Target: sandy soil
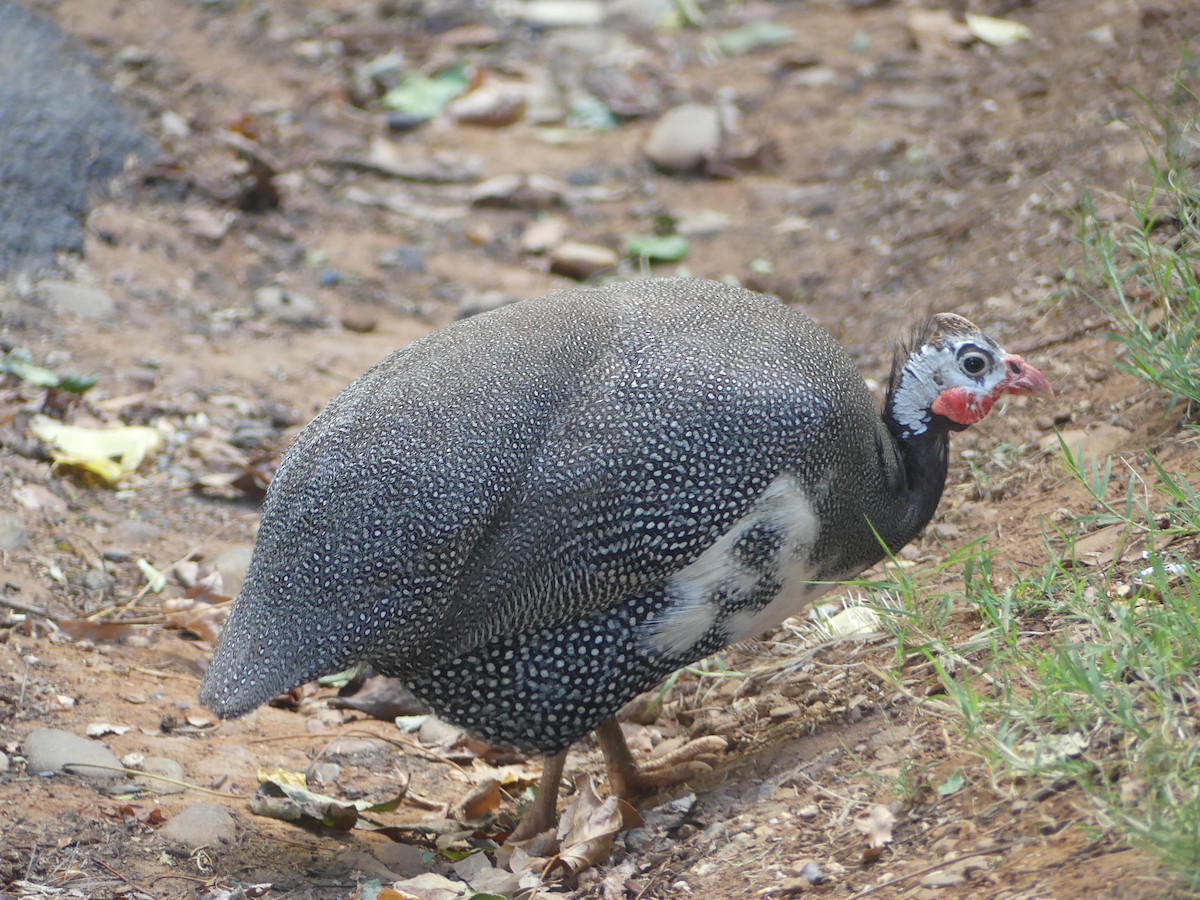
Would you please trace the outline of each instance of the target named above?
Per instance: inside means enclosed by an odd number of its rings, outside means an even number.
[[[236,885],[271,884],[268,897],[352,897],[396,855],[389,835],[309,830],[252,815],[246,803],[260,768],[306,769],[318,758],[342,765],[333,794],[382,800],[406,777],[413,798],[382,818],[389,824],[417,822],[460,800],[493,762],[442,750],[397,750],[391,724],[323,706],[331,690],[306,689],[291,704],[218,725],[195,698],[210,646],[204,629],[162,625],[168,599],[184,595],[173,576],[162,594],[146,593],[140,558],[166,573],[178,559],[207,563],[252,545],[258,497],[227,482],[249,467],[267,473],[276,454],[332,394],[385,353],[470,310],[568,284],[520,246],[522,233],[541,215],[563,216],[569,238],[619,248],[625,235],[653,232],[656,218],[714,210],[728,217],[715,233],[693,237],[687,268],[696,275],[733,278],[798,303],[837,336],[877,384],[886,377],[894,343],[927,311],[960,311],[1042,368],[1058,392],[1047,406],[1017,402],[960,438],[938,523],[905,556],[929,561],[986,533],[1005,567],[1036,568],[1046,557],[1040,520],[1084,511],[1084,501],[1037,442],[1057,427],[1107,427],[1105,452],[1136,455],[1147,444],[1181,466],[1174,427],[1144,388],[1116,370],[1102,315],[1064,290],[1062,271],[1078,261],[1074,221],[1087,188],[1104,216],[1123,215],[1119,197],[1145,176],[1146,97],[1165,104],[1186,45],[1200,32],[1200,8],[1183,0],[1029,0],[971,5],[1027,24],[1033,38],[1007,48],[914,41],[909,2],[711,5],[704,27],[666,34],[630,18],[612,19],[597,35],[533,30],[474,12],[470,4],[271,0],[248,4],[137,0],[59,0],[37,4],[101,58],[103,71],[163,145],[165,156],[137,168],[89,218],[86,259],[70,264],[72,277],[112,296],[117,313],[104,321],[52,314],[16,283],[0,288],[0,336],[59,369],[102,376],[69,420],[152,423],[174,435],[154,461],[113,491],[55,471],[22,434],[30,413],[57,399],[10,380],[0,388],[1,502],[34,485],[40,503],[19,505],[28,544],[1,557],[5,599],[64,618],[135,622],[115,641],[96,631],[74,641],[39,618],[13,615],[0,632],[0,748],[14,759],[0,779],[0,893],[12,897],[59,889],[81,896],[217,897]],[[1182,896],[1152,859],[1096,827],[1077,787],[991,779],[950,718],[917,702],[935,682],[920,665],[894,671],[895,650],[886,639],[837,645],[804,662],[786,635],[725,654],[726,666],[747,673],[796,658],[786,678],[680,680],[657,717],[632,729],[642,750],[685,736],[724,734],[731,744],[662,839],[617,847],[611,861],[554,890],[608,898],[785,896],[1144,898]],[[390,135],[376,100],[355,84],[355,67],[395,47],[414,66],[464,58],[500,78],[609,86],[650,106],[612,131],[556,132],[524,122],[488,128],[443,120]],[[158,823],[209,797],[196,793],[124,795],[66,777],[38,778],[19,762],[22,736],[40,726],[79,732],[97,721],[130,727],[100,739],[116,753],[171,758],[236,815],[237,841],[190,853],[169,852]],[[640,149],[658,114],[674,103],[723,97],[742,111],[721,177],[664,175],[647,164]],[[714,34],[759,14],[795,29],[794,43],[726,58],[712,52]],[[471,204],[481,180],[511,174],[551,176],[564,186],[558,200]],[[256,307],[256,290],[277,285],[314,301],[308,322]],[[893,842],[876,855],[855,822],[880,803],[896,813]],[[282,202],[254,212],[264,190],[246,171],[254,158],[266,166]],[[599,753],[581,745],[571,768],[598,775]],[[980,860],[954,877],[930,878],[955,857]],[[933,790],[958,768],[969,780],[948,798]],[[800,878],[811,860],[829,877],[817,886]],[[373,144],[385,148],[389,163],[364,165]],[[967,635],[979,620],[966,608],[954,614]],[[437,162],[450,180],[421,177]]]

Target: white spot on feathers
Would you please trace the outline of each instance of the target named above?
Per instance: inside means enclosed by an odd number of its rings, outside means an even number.
[[[737,635],[729,640],[742,639],[745,628],[753,628],[756,634],[804,607],[796,602],[797,589],[811,579],[810,554],[819,534],[820,523],[798,478],[785,473],[774,479],[748,513],[697,558],[668,581],[667,594],[671,602],[665,611],[644,625],[643,637],[656,652],[671,655],[686,653],[712,630],[724,608],[738,608],[739,598],[756,588],[766,575],[777,578],[785,588],[766,608],[748,608],[733,615],[723,629]],[[779,547],[766,572],[741,561],[735,549],[755,526],[764,526],[779,537]],[[807,584],[809,593],[816,586],[822,594],[827,587]]]

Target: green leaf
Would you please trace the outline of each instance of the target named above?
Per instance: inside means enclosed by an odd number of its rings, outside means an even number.
[[[97,376],[62,375],[48,368],[32,364],[29,352],[23,348],[15,348],[0,359],[0,371],[10,374],[34,386],[57,388],[72,393],[81,394],[96,384],[98,380]]]
[[[624,249],[627,256],[645,259],[652,262],[677,262],[687,257],[690,251],[689,241],[681,235],[649,236],[632,236],[626,240]]]
[[[936,792],[939,797],[948,797],[959,791],[965,785],[965,778],[960,770],[956,769],[945,781],[936,788]]]
[[[467,91],[470,81],[466,66],[460,63],[437,72],[433,75],[411,74],[385,95],[382,102],[385,108],[393,111],[406,113],[417,118],[428,120],[436,117],[449,102]]]
[[[718,48],[727,56],[735,56],[744,54],[756,49],[774,47],[792,42],[796,36],[794,31],[789,27],[767,21],[757,21],[723,33],[717,39]]]

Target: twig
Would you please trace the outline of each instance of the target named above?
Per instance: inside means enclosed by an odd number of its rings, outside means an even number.
[[[75,767],[97,769],[123,773],[127,775],[144,777],[172,784],[203,793],[222,798],[244,800],[248,798],[243,795],[222,792],[203,787],[189,782],[128,767],[112,766],[96,763],[68,763],[62,765],[63,769],[69,771]]]
[[[862,892],[852,895],[853,900],[866,896],[896,885],[901,882],[909,880],[956,864],[964,860],[980,856],[1000,855],[1012,849],[1015,845],[1009,844],[968,852],[952,860],[945,860],[910,873],[899,875],[886,882],[875,885]]]
[[[1023,355],[1035,353],[1048,348],[1067,343],[1087,335],[1110,325],[1111,321],[1107,316],[1097,319],[1091,319],[1074,328],[1064,332],[1027,343],[1022,344],[1015,348]]]
[[[159,896],[142,887],[131,879],[120,872],[116,869],[96,857],[92,857],[93,862],[137,891],[156,900],[162,900]]]
[[[0,597],[0,606],[6,607],[25,614],[55,621],[56,617],[44,610],[24,604],[6,597]]]

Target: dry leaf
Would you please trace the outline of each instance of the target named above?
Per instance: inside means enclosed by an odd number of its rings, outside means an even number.
[[[484,780],[478,784],[464,797],[455,806],[452,813],[453,817],[465,822],[476,821],[494,813],[499,809],[502,801],[502,794],[500,782],[494,778]]]
[[[856,820],[855,824],[859,831],[866,835],[870,848],[880,848],[892,842],[893,838],[892,830],[895,822],[895,817],[888,808],[877,803],[866,815]]]
[[[93,642],[107,642],[125,640],[144,628],[144,626],[124,624],[117,622],[104,622],[87,619],[64,619],[55,621],[55,626],[63,633],[75,640],[89,640]]]
[[[570,874],[575,875],[607,859],[611,851],[614,837],[621,829],[623,821],[618,797],[613,796],[602,800],[596,793],[592,779],[588,777],[563,814],[557,831],[561,849],[551,865],[562,865]]]
[[[965,13],[966,27],[973,36],[983,42],[996,47],[1008,46],[1031,38],[1032,34],[1031,30],[1023,24],[1015,21],[969,13]]]
[[[30,421],[30,431],[38,438],[51,446],[51,456],[57,465],[75,467],[95,475],[109,485],[115,484],[123,475],[136,471],[147,455],[156,451],[161,445],[161,437],[155,429],[143,426],[127,426],[119,425],[108,428],[92,428],[67,425],[45,416],[38,415]]]

